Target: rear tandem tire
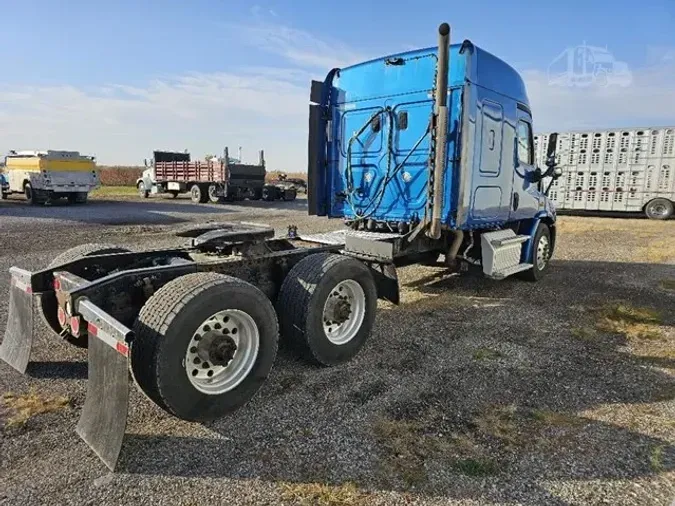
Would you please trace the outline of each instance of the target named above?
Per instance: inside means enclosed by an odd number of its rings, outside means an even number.
[[[284,190],[283,189],[282,197],[284,201],[293,201],[295,200],[297,195],[297,191],[293,188],[289,188]]]
[[[666,220],[673,216],[675,204],[666,198],[656,198],[647,203],[644,209],[645,214],[649,219],[660,220]]]
[[[263,188],[261,196],[263,201],[270,202],[275,200],[276,194],[276,189],[267,187]]]
[[[211,203],[219,203],[224,201],[224,197],[220,196],[217,195],[218,189],[218,185],[214,184],[208,186],[208,198]]]
[[[278,297],[277,308],[283,338],[288,340],[306,359],[328,367],[348,361],[358,353],[371,333],[377,308],[377,293],[375,283],[368,267],[357,259],[341,255],[320,253],[308,256],[294,266],[284,280]],[[346,297],[347,307],[338,308],[335,304],[342,304],[342,297]],[[328,304],[333,304],[332,312],[327,312]],[[340,318],[341,323],[329,318]],[[345,311],[340,315],[336,311]]]
[[[62,253],[54,258],[48,266],[48,269],[74,261],[87,256],[111,253],[121,253],[128,252],[128,249],[111,244],[89,243],[74,247]],[[44,320],[47,324],[56,334],[60,335],[63,330],[58,321],[57,312],[58,308],[55,296],[52,291],[51,295],[42,295],[39,299],[38,303]],[[77,337],[67,332],[63,338],[69,343],[80,348],[88,348],[88,336]]]
[[[190,190],[191,200],[195,203],[206,203],[208,200],[208,194],[202,186],[198,184],[193,184]]]
[[[275,360],[278,344],[278,323],[272,304],[262,292],[252,285],[239,279],[216,273],[194,273],[172,280],[150,297],[141,310],[134,326],[135,338],[131,346],[131,367],[134,378],[145,394],[161,408],[179,418],[192,421],[210,421],[221,417],[241,407],[252,398],[266,380]],[[229,348],[229,362],[224,366],[215,365],[213,353],[223,353],[218,346],[230,346],[234,341],[236,349]],[[257,342],[257,351],[253,352],[251,342]],[[211,389],[209,394],[196,387]],[[204,343],[204,349],[196,349]]]

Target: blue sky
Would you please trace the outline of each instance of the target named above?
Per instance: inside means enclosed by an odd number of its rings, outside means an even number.
[[[473,3],[428,1],[427,7],[411,10],[403,0],[326,2],[280,0],[245,2],[239,0],[151,1],[0,1],[0,17],[3,21],[0,49],[0,149],[63,148],[97,155],[101,163],[139,164],[154,149],[189,149],[198,156],[222,150],[223,145],[243,146],[244,157],[254,158],[258,149],[265,147],[270,168],[302,171],[305,165],[308,81],[322,76],[334,65],[345,65],[372,57],[435,44],[435,29],[442,20],[452,24],[454,42],[467,38],[509,62],[525,76],[538,130],[675,124],[675,4],[672,0],[539,2],[491,0]],[[605,48],[630,70],[630,80],[619,85],[578,88],[551,84],[548,66],[562,51],[583,44]]]

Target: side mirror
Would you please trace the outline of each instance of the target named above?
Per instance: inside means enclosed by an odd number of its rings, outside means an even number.
[[[542,170],[538,167],[532,171],[531,176],[532,182],[536,183],[542,180],[543,179],[543,175]]]
[[[553,133],[549,136],[547,148],[546,164],[550,166],[554,165],[555,161],[555,157],[557,148],[557,143],[558,135],[557,133]]]
[[[144,159],[144,165],[147,169],[148,165],[148,159]]]

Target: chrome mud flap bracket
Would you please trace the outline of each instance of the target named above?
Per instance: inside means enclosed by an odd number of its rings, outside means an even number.
[[[33,293],[31,281],[32,273],[13,266],[10,270],[11,279],[7,326],[3,340],[0,346],[0,358],[20,373],[24,374],[30,358],[33,340]]]
[[[88,351],[88,381],[86,398],[76,430],[78,434],[94,451],[110,470],[114,471],[122,446],[127,422],[129,394],[129,370],[128,366],[129,346],[132,336],[132,331],[85,298],[77,300],[77,311],[86,321],[89,338]]]

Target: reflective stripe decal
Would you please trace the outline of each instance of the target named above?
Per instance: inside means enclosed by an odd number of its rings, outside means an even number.
[[[113,348],[119,353],[128,358],[128,351],[129,353],[128,345],[124,341],[120,341],[110,334],[104,331],[97,327],[93,324],[89,322],[87,328],[89,335],[96,337]]]
[[[29,294],[32,294],[32,288],[29,283],[25,283],[13,276],[12,280],[13,284],[18,288],[23,291]]]

